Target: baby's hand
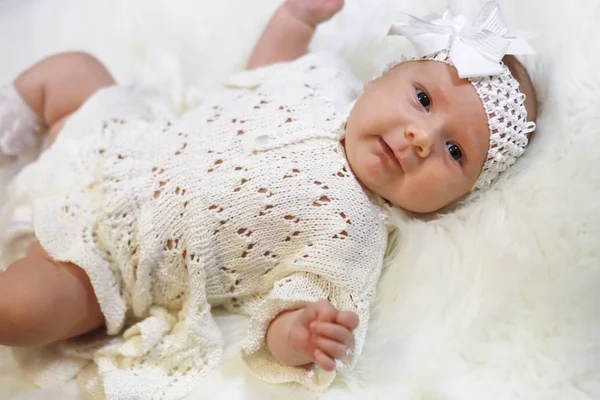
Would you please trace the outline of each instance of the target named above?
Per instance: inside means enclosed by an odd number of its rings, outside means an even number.
[[[293,323],[290,332],[290,344],[296,350],[304,353],[323,369],[331,372],[336,369],[336,360],[347,354],[348,345],[352,338],[352,331],[358,326],[359,318],[354,312],[339,312],[328,300],[322,300],[306,306]]]
[[[328,20],[341,10],[344,4],[344,0],[287,0],[284,6],[289,10],[292,15],[313,26],[315,26]]]

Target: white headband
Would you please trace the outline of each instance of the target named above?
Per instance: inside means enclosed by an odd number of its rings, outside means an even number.
[[[519,84],[501,60],[507,54],[530,54],[534,52],[526,40],[534,36],[528,33],[507,28],[502,17],[499,6],[494,0],[483,5],[474,23],[470,26],[466,17],[462,15],[455,16],[449,9],[441,16],[435,15],[422,19],[409,15],[409,22],[405,24],[394,24],[390,30],[389,35],[400,35],[405,37],[414,45],[418,57],[404,57],[387,65],[383,72],[403,62],[414,60],[431,60],[444,62],[455,67],[460,78],[469,78],[476,90],[482,102],[487,115],[490,134],[490,143],[487,158],[474,188],[481,189],[489,187],[499,174],[515,163],[517,158],[523,154],[528,142],[527,135],[535,130],[536,124],[527,120],[527,112],[525,106],[525,95],[519,91]]]

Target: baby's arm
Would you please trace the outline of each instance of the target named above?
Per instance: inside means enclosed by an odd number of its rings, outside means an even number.
[[[307,53],[308,45],[313,36],[317,25],[328,20],[343,7],[344,0],[287,0],[275,13],[254,49],[247,68],[252,69],[278,62],[291,61],[302,56]]]
[[[116,83],[105,68],[99,61],[87,54],[78,52],[69,52],[51,56],[41,61],[21,74],[11,85],[0,85],[0,168],[9,165],[21,158],[29,162],[33,160],[39,151],[45,135],[46,144],[50,144],[59,132],[67,117],[98,89]]]
[[[314,362],[326,371],[333,371],[336,367],[335,360],[345,356],[348,349],[348,344],[352,338],[352,331],[358,326],[359,320],[355,313],[347,311],[343,312],[339,311],[327,300],[322,300],[297,310],[282,312],[271,322],[266,335],[266,343],[271,355],[284,365],[297,366]]]
[[[99,61],[89,54],[78,52],[69,52],[53,55],[41,61],[21,74],[14,82],[15,87],[23,99],[36,114],[42,118],[50,129],[48,133],[51,142],[67,117],[76,110],[94,93],[100,88],[115,84],[114,80],[106,68]]]

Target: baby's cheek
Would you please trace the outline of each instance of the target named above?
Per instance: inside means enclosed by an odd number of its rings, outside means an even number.
[[[371,180],[382,182],[384,181],[383,177],[385,166],[383,161],[381,157],[375,154],[371,153],[367,153],[363,155],[360,161],[371,177]]]
[[[367,186],[371,179],[367,178],[381,171],[381,161],[372,153],[369,142],[356,137],[347,137],[345,143],[345,148],[348,162],[353,172],[359,181]]]
[[[405,207],[412,211],[425,213],[435,211],[447,205],[451,198],[446,185],[429,176],[427,177],[413,177],[414,179],[406,179],[405,185],[403,185],[402,190],[403,201],[407,204]]]

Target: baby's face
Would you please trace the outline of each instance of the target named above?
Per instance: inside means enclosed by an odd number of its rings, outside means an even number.
[[[486,114],[475,89],[467,79],[460,79],[454,67],[435,61],[403,62],[379,78],[366,85],[364,94],[359,98],[351,113],[347,123],[345,145],[348,161],[356,177],[368,188],[401,208],[418,213],[432,212],[451,204],[468,193],[477,180],[487,156],[489,144],[489,130]]]

